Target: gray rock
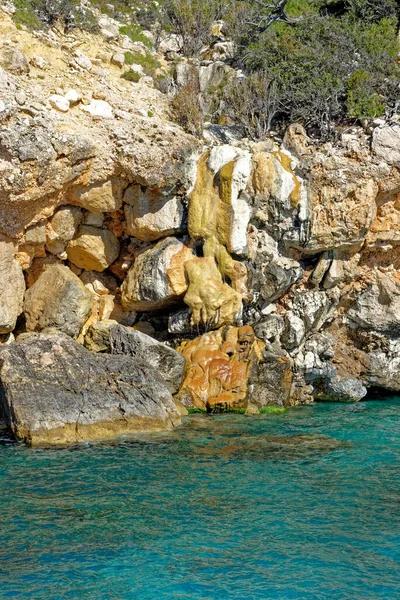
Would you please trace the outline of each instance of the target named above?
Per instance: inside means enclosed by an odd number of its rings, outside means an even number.
[[[377,272],[374,283],[367,288],[357,299],[348,312],[348,317],[354,325],[368,330],[372,330],[381,334],[386,334],[390,337],[400,337],[400,284],[392,277],[388,274]]]
[[[263,360],[253,370],[250,375],[249,382],[249,400],[251,404],[261,408],[268,405],[273,405],[283,407],[290,405],[293,379],[293,363],[289,356],[284,352],[277,349],[268,348],[264,351]]]
[[[47,328],[55,328],[72,337],[77,337],[82,327],[90,315],[92,306],[92,295],[77,276],[67,267],[59,265],[48,266],[38,279],[25,294],[24,310],[25,314],[27,331],[41,331]]]
[[[400,166],[400,125],[396,123],[384,126],[375,129],[373,133],[372,148],[373,152],[381,159],[391,165],[398,167]]]
[[[15,327],[17,319],[22,310],[23,300],[25,288],[25,281],[21,266],[17,262],[14,257],[15,251],[13,243],[6,239],[0,237],[0,334],[5,334],[11,332]]]
[[[263,302],[264,306],[274,301],[280,297],[297,281],[303,276],[303,270],[298,262],[290,258],[280,255],[277,243],[270,235],[264,231],[257,231],[257,238],[258,245],[256,257],[253,262],[253,275],[252,287],[257,297]]]
[[[1,49],[0,56],[0,65],[6,70],[15,75],[21,75],[29,73],[30,69],[28,61],[26,57],[18,47],[10,46],[6,46]]]
[[[127,329],[126,327],[119,325],[115,325],[110,328],[110,338],[111,354],[128,355],[140,360],[144,361],[153,367],[165,381],[169,391],[173,394],[178,392],[182,383],[185,366],[185,359],[180,353],[149,336],[139,331]]]
[[[33,444],[58,444],[105,439],[141,431],[170,429],[181,419],[166,385],[155,370],[138,360],[123,356],[101,355],[91,353],[68,337],[60,334],[33,334],[23,341],[0,349],[0,415],[11,429],[17,439]]]

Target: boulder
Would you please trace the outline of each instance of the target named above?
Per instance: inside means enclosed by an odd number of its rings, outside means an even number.
[[[400,126],[397,122],[386,126],[376,128],[373,133],[372,146],[373,152],[382,160],[393,166],[400,167]]]
[[[375,281],[362,293],[359,296],[348,312],[348,316],[352,323],[363,329],[375,331],[393,338],[400,338],[400,283],[394,279],[391,275],[377,272],[375,277]]]
[[[113,111],[112,107],[108,102],[101,100],[93,100],[89,105],[85,105],[81,107],[85,112],[89,113],[92,117],[97,118],[113,118]]]
[[[73,206],[61,206],[54,214],[49,223],[47,228],[46,249],[53,254],[58,254],[64,252],[68,242],[72,240],[76,233],[82,218],[82,213],[80,208]]]
[[[91,313],[92,301],[92,295],[77,276],[69,268],[56,264],[48,266],[33,285],[29,289],[25,295],[24,309],[27,331],[38,332],[48,328],[55,328],[72,337],[77,337],[83,325]]]
[[[107,439],[124,434],[165,429],[170,429],[180,421],[180,417],[165,383],[155,370],[138,360],[131,357],[93,354],[67,336],[60,334],[33,334],[22,341],[0,349],[0,414],[17,439],[36,445],[62,444]]]
[[[113,178],[108,181],[96,184],[89,187],[79,186],[70,191],[67,197],[70,202],[87,210],[94,213],[101,212],[111,212],[119,210],[122,205],[123,193],[125,185],[122,179]]]
[[[150,311],[164,308],[172,304],[181,298],[187,290],[188,284],[185,272],[185,263],[193,257],[191,250],[181,242],[174,238],[168,237],[158,243],[153,247],[138,256],[130,270],[121,288],[123,306],[129,310]]]
[[[125,193],[124,199],[126,203],[124,210],[126,221],[126,230],[128,234],[145,241],[154,241],[178,232],[182,229],[185,213],[184,207],[180,198],[163,192],[156,188],[149,188],[144,192],[140,185],[129,186]]]
[[[154,368],[165,381],[168,388],[172,395],[177,393],[182,383],[185,366],[185,359],[180,353],[149,336],[137,330],[127,328],[121,325],[115,325],[110,328],[110,345],[112,354],[125,355],[131,356],[136,359],[143,360]]]
[[[1,49],[0,58],[0,66],[4,68],[7,71],[15,75],[21,75],[28,74],[30,70],[29,63],[26,57],[23,53],[18,47],[12,46],[6,46]]]
[[[17,319],[22,311],[25,283],[23,272],[21,267],[15,259],[15,251],[14,244],[5,238],[0,237],[0,334],[5,334],[11,332],[15,327]]]
[[[76,266],[85,270],[102,272],[116,260],[119,254],[120,247],[118,239],[111,231],[89,226],[81,226],[76,237],[68,244],[67,250],[68,259]]]

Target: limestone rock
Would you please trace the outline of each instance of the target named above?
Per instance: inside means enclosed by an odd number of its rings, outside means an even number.
[[[95,118],[107,118],[105,119],[113,118],[113,110],[110,104],[103,100],[92,100],[89,105],[81,106],[82,110],[88,113]]]
[[[76,233],[82,218],[82,214],[80,208],[72,206],[61,206],[54,214],[48,223],[47,234],[46,249],[53,254],[58,254],[64,252],[68,242],[72,240]]]
[[[154,241],[178,232],[182,230],[185,213],[184,207],[180,198],[163,191],[156,188],[147,188],[145,193],[140,186],[136,185],[128,188],[125,193],[124,199],[127,204],[125,206],[126,230],[128,234],[145,241]]]
[[[49,102],[52,108],[53,108],[61,112],[68,112],[69,108],[70,108],[70,104],[69,100],[65,97],[57,94],[53,94],[53,95],[49,97]]]
[[[144,361],[153,367],[165,381],[168,388],[171,394],[176,394],[182,383],[185,366],[185,360],[182,354],[147,335],[137,330],[129,329],[120,325],[111,327],[110,334],[110,339],[111,353],[114,354],[131,356],[136,359]]]
[[[188,287],[188,283],[185,272],[185,263],[193,257],[191,250],[181,242],[174,238],[169,237],[160,241],[153,247],[139,255],[130,269],[121,289],[123,306],[129,310],[147,311],[163,309],[183,297]]]
[[[15,75],[21,75],[29,73],[30,69],[28,61],[26,57],[18,47],[12,46],[4,46],[0,52],[0,66],[11,73]]]
[[[184,341],[178,349],[186,359],[186,365],[185,378],[178,396],[179,401],[186,407],[193,406],[211,412],[223,412],[227,410],[246,409],[248,402],[248,394],[252,391],[252,387],[248,387],[248,380],[250,372],[256,369],[259,362],[262,358],[264,344],[255,337],[252,327],[225,327],[191,340]]]
[[[393,166],[400,167],[400,125],[396,123],[388,125],[374,129],[372,143],[372,151],[382,160]]]
[[[67,252],[68,258],[72,263],[81,268],[86,270],[103,271],[117,259],[120,248],[118,240],[111,231],[83,225],[79,229],[76,237],[67,245]]]
[[[213,327],[219,327],[223,325],[230,325],[234,323],[239,319],[242,308],[242,296],[227,284],[223,282],[221,274],[213,258],[194,258],[186,263],[185,266],[189,281],[189,286],[183,301],[191,308],[191,325],[201,324]],[[207,281],[207,285],[203,284]]]
[[[77,337],[81,329],[91,312],[92,296],[77,276],[67,267],[60,265],[49,265],[33,285],[27,291],[25,295],[24,309],[27,331],[33,331],[40,332],[47,328],[55,328],[72,337]]]
[[[265,231],[256,231],[257,248],[251,263],[252,267],[252,291],[258,301],[265,306],[279,298],[296,282],[303,276],[303,270],[300,265],[296,260],[281,255],[279,251],[277,242]]]
[[[21,267],[15,259],[15,251],[14,244],[5,238],[0,237],[0,334],[5,334],[11,332],[15,327],[17,319],[22,311],[23,300],[25,288],[25,281]]]
[[[138,360],[129,357],[93,354],[66,336],[58,334],[34,334],[23,341],[0,349],[0,374],[2,389],[0,412],[16,438],[34,445],[62,444],[105,439],[137,432],[170,429],[180,422],[180,417],[165,383],[155,370]]]
[[[364,329],[375,331],[393,337],[400,337],[400,282],[396,280],[388,274],[376,272],[375,282],[374,282],[358,297],[353,306],[349,309],[348,314],[349,319],[356,325]]]
[[[76,187],[68,193],[68,198],[71,203],[81,207],[93,213],[103,212],[111,212],[119,210],[122,205],[123,191],[126,184],[121,180],[117,178],[112,178],[111,180],[90,186],[89,188],[85,187]]]
[[[261,360],[251,374],[249,381],[250,398],[251,404],[261,409],[268,405],[283,407],[290,406],[294,374],[293,369],[293,363],[289,356],[282,351],[277,350],[265,349]]]

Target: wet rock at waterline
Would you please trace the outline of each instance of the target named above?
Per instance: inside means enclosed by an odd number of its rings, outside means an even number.
[[[154,369],[136,358],[91,353],[69,337],[61,334],[33,334],[22,341],[0,349],[0,414],[17,439],[36,445],[61,444],[112,438],[116,436],[138,432],[170,429],[180,422],[180,417],[166,384]]]

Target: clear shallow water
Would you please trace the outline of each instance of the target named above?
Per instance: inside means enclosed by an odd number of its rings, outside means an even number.
[[[349,405],[319,405],[297,408],[280,415],[268,415],[258,418],[235,415],[210,417],[191,417],[186,426],[170,434],[109,445],[50,450],[34,450],[8,442],[5,436],[0,447],[0,598],[47,600],[68,599],[140,600],[205,599],[209,600],[292,599],[332,599],[399,600],[400,592],[400,398]]]

